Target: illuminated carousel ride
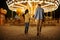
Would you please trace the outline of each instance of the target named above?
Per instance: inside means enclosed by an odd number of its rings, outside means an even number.
[[[56,0],[24,0],[26,1],[22,0],[18,1],[20,0],[13,0],[8,2],[7,0],[7,4],[10,10],[15,11],[20,15],[21,14],[23,14],[26,9],[28,9],[31,16],[31,18],[34,14],[37,6],[37,4],[41,4],[43,6],[41,6],[44,10],[45,13],[51,12],[57,9],[59,5],[59,2]]]

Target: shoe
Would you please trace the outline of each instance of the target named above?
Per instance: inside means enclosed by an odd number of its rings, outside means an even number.
[[[25,30],[25,34],[28,34],[27,30],[26,32]]]
[[[39,33],[37,33],[37,36],[39,36]]]

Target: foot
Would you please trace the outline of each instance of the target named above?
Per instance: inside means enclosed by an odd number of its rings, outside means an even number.
[[[29,33],[25,31],[25,34],[27,34]]]
[[[39,36],[39,33],[37,33],[37,36]]]

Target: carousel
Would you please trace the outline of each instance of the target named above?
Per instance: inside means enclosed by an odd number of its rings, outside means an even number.
[[[10,10],[14,11],[18,11],[16,10],[21,9],[22,12],[26,11],[24,10],[28,8],[30,13],[31,14],[35,14],[32,12],[36,12],[35,11],[37,4],[41,4],[43,9],[44,9],[44,12],[49,12],[53,11],[57,9],[59,5],[59,1],[55,0],[9,0],[11,1],[8,0],[7,3],[8,6]],[[49,10],[48,11],[48,9],[49,9]]]
[[[30,12],[31,18],[34,14],[37,6],[37,4],[41,4],[43,6],[41,6],[44,10],[44,11],[47,15],[48,17],[48,12],[50,12],[50,14],[51,15],[52,15],[52,11],[54,11],[58,8],[59,4],[59,0],[13,0],[11,1],[7,1],[8,6],[10,10],[15,11],[19,14],[19,15],[24,13],[25,9],[29,9],[29,14]],[[52,17],[50,16],[50,18]],[[47,18],[47,17],[46,16],[46,18]]]
[[[7,0],[6,2],[10,10],[14,11],[19,15],[17,16],[21,16],[27,8],[29,11],[29,13],[31,17],[31,23],[35,23],[32,21],[35,19],[32,18],[35,12],[37,5],[37,4],[41,4],[43,6],[40,6],[44,9],[44,13],[46,13],[47,15],[47,16],[44,17],[47,19],[48,19],[48,14],[49,11],[51,16],[52,15],[52,11],[54,11],[58,8],[59,4],[59,0]],[[49,17],[50,18],[52,18],[52,16]],[[13,16],[13,13],[12,14]],[[22,20],[23,20],[23,19],[22,18]]]

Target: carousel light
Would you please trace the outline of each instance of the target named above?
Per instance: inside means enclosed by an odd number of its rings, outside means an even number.
[[[31,8],[32,6],[30,2],[29,1],[28,3]]]
[[[13,1],[15,0],[11,0]]]
[[[53,5],[55,7],[50,10],[50,11],[52,10],[53,11],[53,10],[56,10],[59,7],[57,5],[58,5],[58,2],[56,1],[55,2],[52,2],[52,0],[49,1],[44,1],[44,0],[40,1],[39,0],[32,0],[32,1],[31,0],[25,0],[25,1],[17,1],[17,2],[15,2],[15,4],[12,3],[11,5],[8,5],[9,6],[9,9],[12,6],[16,4],[17,4],[15,7],[17,7],[18,8],[21,7],[21,6],[25,8],[29,7],[32,8],[33,6],[32,4],[34,2],[34,8],[36,8],[36,4],[35,3],[39,3],[42,4],[42,8],[44,8],[45,9],[45,13],[47,9],[46,9],[46,7],[49,7],[50,5]],[[22,3],[27,3],[29,6],[26,5],[23,5]],[[47,11],[48,12],[49,10]],[[43,5],[43,4],[45,4]],[[18,5],[18,7],[17,6]],[[54,0],[53,1],[54,1]],[[44,3],[43,3],[44,2]],[[55,3],[56,2],[56,3]],[[43,3],[43,4],[42,4]],[[52,10],[53,9],[53,10]],[[33,10],[34,11],[34,10]]]

